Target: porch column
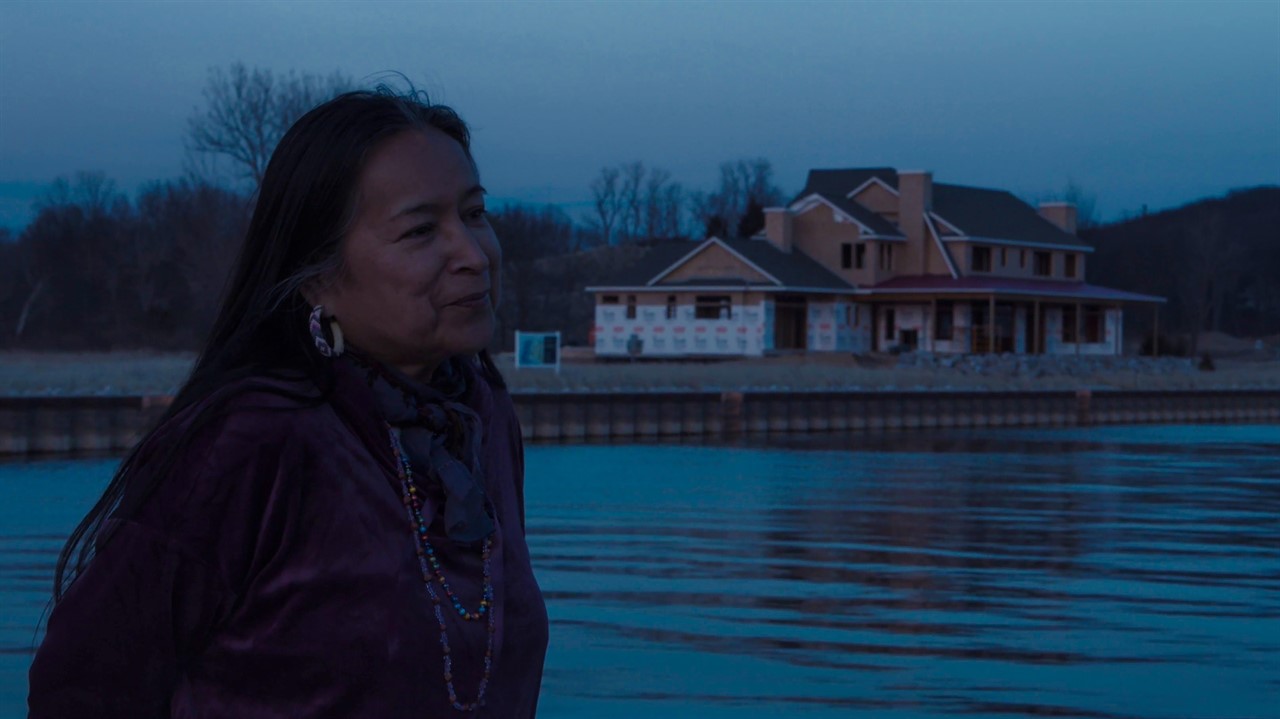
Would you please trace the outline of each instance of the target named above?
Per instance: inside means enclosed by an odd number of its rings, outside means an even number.
[[[1159,328],[1159,305],[1155,303],[1153,312],[1154,314],[1152,336],[1152,357],[1158,357],[1160,348],[1158,343],[1159,337],[1158,326]]]
[[[1117,356],[1122,356],[1124,353],[1123,318],[1124,320],[1123,307],[1120,305],[1115,305],[1112,310],[1111,316],[1115,317],[1115,325],[1112,329],[1112,340],[1113,353]],[[1105,337],[1106,326],[1104,322],[1104,335]]]
[[[987,353],[994,354],[995,350],[995,329],[996,325],[995,312],[995,305],[996,303],[994,293],[989,298],[989,308],[987,334]]]
[[[870,352],[879,352],[879,305],[868,303],[870,330]]]
[[[936,295],[931,298],[931,320],[929,330],[929,336],[926,338],[928,342],[929,351],[932,352],[936,351],[934,344],[936,340],[936,328],[939,320],[938,316],[937,301]]]
[[[1080,347],[1082,339],[1081,333],[1082,325],[1082,304],[1078,301],[1076,302],[1075,323],[1075,353],[1078,357],[1080,353]]]
[[[1033,344],[1028,353],[1035,354],[1039,354],[1041,345],[1039,320],[1040,308],[1040,304],[1037,298],[1033,303],[1032,328],[1032,336]]]

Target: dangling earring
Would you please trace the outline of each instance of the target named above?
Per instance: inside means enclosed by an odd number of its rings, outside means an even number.
[[[309,331],[316,347],[323,357],[338,357],[343,353],[345,345],[342,332],[335,318],[330,318],[329,326],[333,339],[332,345],[326,338],[323,323],[323,305],[316,305],[311,312],[309,319]]]

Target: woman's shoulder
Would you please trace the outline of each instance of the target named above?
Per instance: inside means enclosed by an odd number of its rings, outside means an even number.
[[[326,466],[325,457],[342,452],[344,446],[360,451],[329,403],[299,385],[284,386],[272,381],[246,380],[243,386],[229,386],[183,409],[158,429],[140,447],[133,464],[138,488],[149,488],[126,518],[142,525],[199,556],[214,556],[226,581],[233,583],[248,570],[262,528],[276,522],[275,514],[294,511],[309,482],[316,481]]]
[[[281,445],[311,436],[307,430],[315,425],[332,422],[333,414],[323,393],[309,383],[264,377],[251,377],[236,381],[218,389],[182,408],[152,434],[148,454],[181,446],[185,448],[182,454],[207,454],[215,445],[222,456],[240,446]]]
[[[171,510],[209,500],[216,506],[239,502],[259,503],[282,484],[306,475],[317,459],[346,443],[351,433],[337,415],[327,394],[300,382],[255,377],[235,381],[189,404],[154,430],[140,445],[132,460],[132,470],[151,479],[138,485],[153,487],[155,496],[147,503]]]

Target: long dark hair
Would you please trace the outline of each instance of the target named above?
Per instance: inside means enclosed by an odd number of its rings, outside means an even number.
[[[374,90],[345,93],[309,111],[287,131],[273,153],[261,183],[253,215],[211,331],[190,375],[163,416],[122,462],[103,495],[72,533],[58,559],[54,584],[55,604],[111,534],[108,518],[129,518],[171,469],[193,435],[214,418],[232,395],[219,391],[251,376],[310,380],[294,384],[315,389],[294,396],[306,402],[324,402],[333,386],[332,364],[315,351],[306,325],[310,309],[300,293],[303,285],[341,272],[341,243],[353,216],[358,179],[369,153],[389,138],[404,131],[436,128],[458,142],[472,163],[469,129],[450,107],[432,104],[421,92],[398,93],[384,85]],[[141,451],[177,414],[200,402],[199,415],[183,418],[183,431],[159,452]],[[501,377],[487,352],[480,353],[480,372],[491,382],[502,385]]]

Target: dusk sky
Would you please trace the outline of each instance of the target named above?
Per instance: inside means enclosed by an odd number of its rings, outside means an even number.
[[[30,218],[29,204],[55,177],[102,170],[129,194],[145,181],[181,175],[186,120],[199,104],[209,69],[240,62],[281,72],[344,73],[360,80],[388,70],[400,71],[471,122],[484,183],[498,200],[559,203],[572,210],[589,200],[588,184],[603,165],[633,160],[665,168],[691,189],[712,189],[720,162],[763,155],[773,162],[777,183],[787,193],[799,191],[808,168],[885,165],[934,171],[935,181],[1004,188],[1030,199],[1048,198],[1072,181],[1094,196],[1102,219],[1170,207],[1235,188],[1280,182],[1280,2],[728,3],[504,3],[470,4],[303,2],[9,2],[0,3],[0,223],[18,229]]]

